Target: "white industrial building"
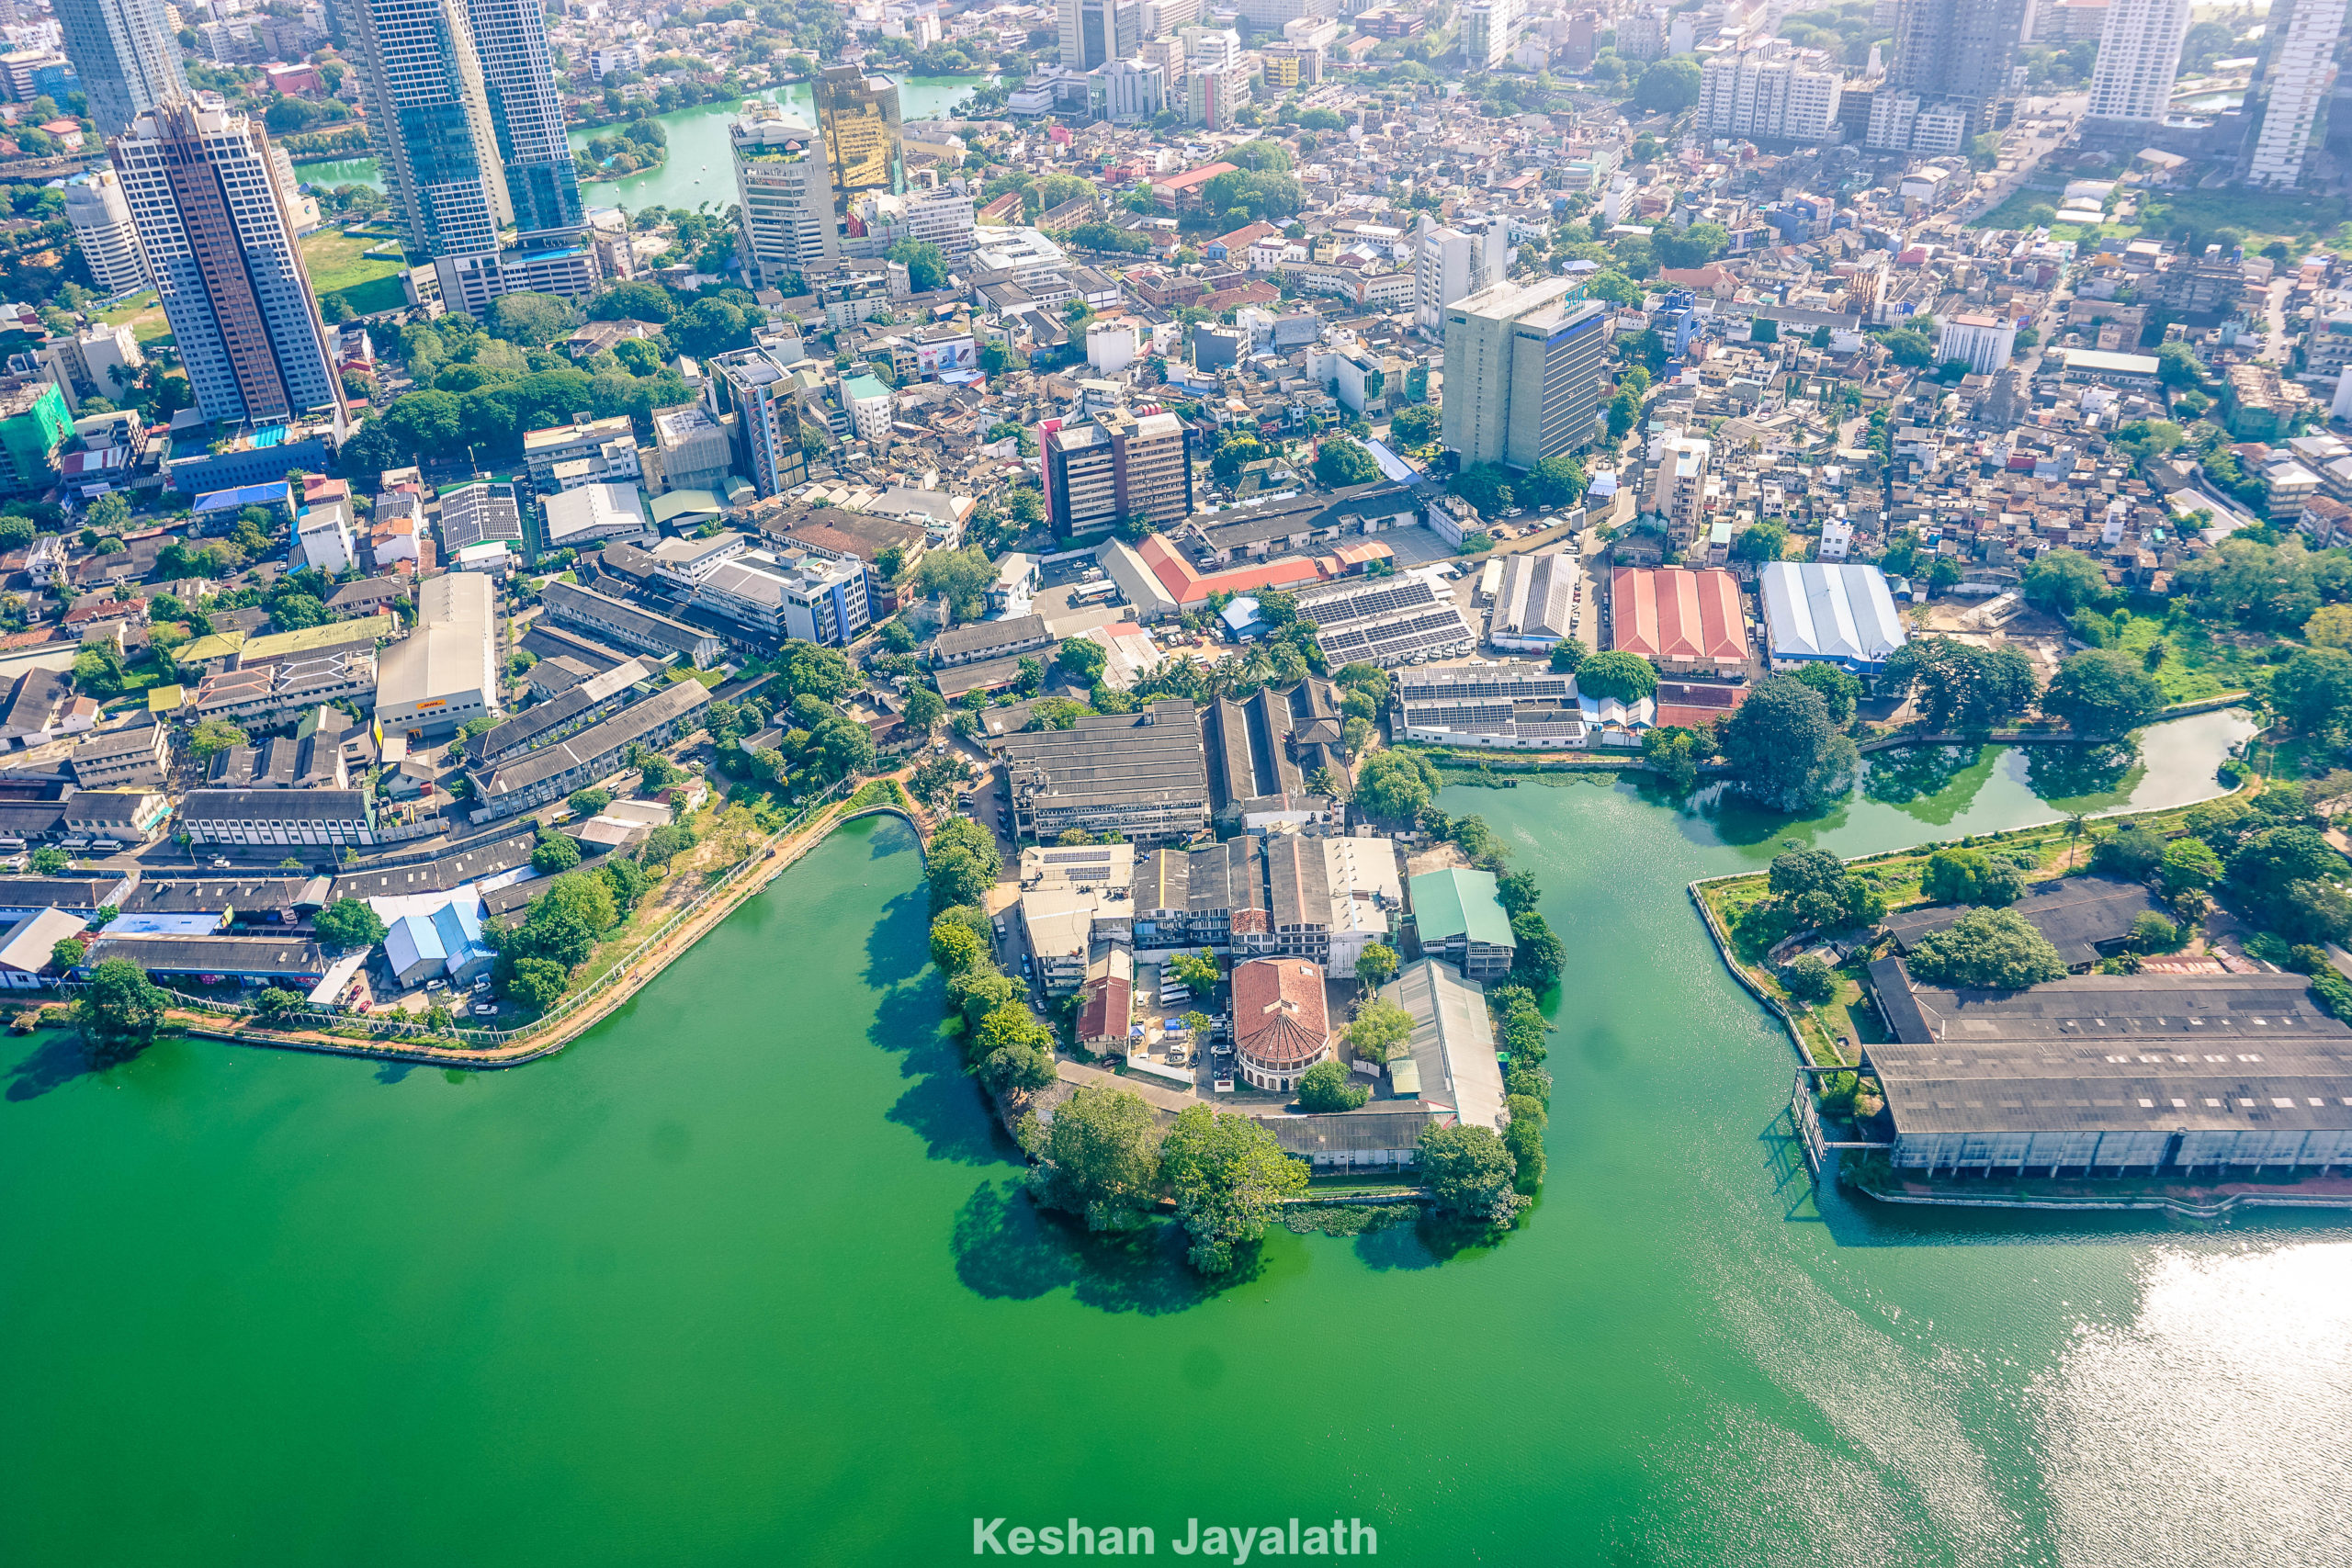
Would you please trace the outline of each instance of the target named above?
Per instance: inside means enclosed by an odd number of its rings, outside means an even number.
[[[487,574],[453,571],[425,581],[417,593],[418,622],[411,636],[387,648],[379,665],[376,714],[384,733],[421,740],[445,739],[470,718],[498,716],[496,586]]]

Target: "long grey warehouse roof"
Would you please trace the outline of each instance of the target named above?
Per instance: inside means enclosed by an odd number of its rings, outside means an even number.
[[[492,769],[478,782],[484,800],[495,800],[623,749],[661,726],[708,704],[711,693],[697,681],[680,681],[621,710],[613,716],[560,741],[537,749]]]
[[[323,975],[327,964],[319,945],[302,937],[272,935],[152,935],[97,939],[85,957],[90,965],[109,958],[127,958],[147,971],[183,974],[232,973],[290,976]]]
[[[1082,716],[1073,728],[1015,733],[1005,739],[1005,751],[1010,773],[1017,783],[1025,774],[1043,775],[1042,796],[1062,805],[1206,801],[1208,785],[1198,716],[1191,701],[1179,698],[1162,698],[1137,714]]]
[[[2009,907],[2044,934],[2070,966],[2094,962],[2100,945],[2124,938],[2141,914],[2161,912],[2147,885],[2105,876],[2067,878],[2035,889]],[[1926,934],[1949,929],[1971,910],[1969,907],[1943,905],[1905,910],[1887,916],[1883,924],[1905,952]]]
[[[1915,987],[1897,959],[1873,964],[1871,976],[1899,1040],[1863,1047],[1899,1133],[2276,1131],[2352,1130],[2352,1030],[2321,1011],[2301,976],[2273,975],[2075,976],[2017,992]]]
[[[184,795],[179,816],[184,820],[208,821],[243,820],[273,822],[298,819],[334,821],[361,821],[368,818],[366,791],[352,789],[267,789],[249,790],[197,790]]]

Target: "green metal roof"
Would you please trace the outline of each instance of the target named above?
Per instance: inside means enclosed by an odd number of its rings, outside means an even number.
[[[669,491],[653,499],[650,513],[656,524],[669,523],[682,516],[718,516],[726,511],[726,503],[712,491],[696,489]]]
[[[1509,919],[1498,901],[1496,878],[1491,873],[1467,868],[1453,867],[1411,877],[1408,889],[1421,942],[1425,946],[1464,934],[1470,941],[1500,947],[1516,947]]]

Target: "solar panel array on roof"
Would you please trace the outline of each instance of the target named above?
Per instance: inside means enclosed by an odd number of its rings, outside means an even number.
[[[455,491],[442,499],[441,532],[446,551],[451,555],[479,543],[503,541],[520,545],[525,537],[513,486],[501,484],[480,484]]]

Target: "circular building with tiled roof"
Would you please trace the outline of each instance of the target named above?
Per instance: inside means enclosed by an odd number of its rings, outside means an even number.
[[[1256,1089],[1289,1093],[1307,1068],[1332,1055],[1323,971],[1318,964],[1295,958],[1256,959],[1236,965],[1232,971],[1233,1033],[1242,1079]]]

